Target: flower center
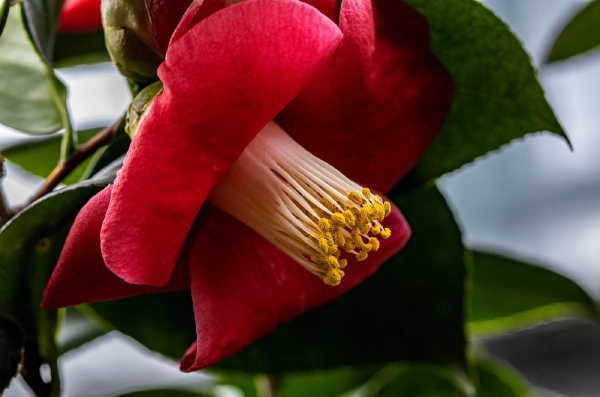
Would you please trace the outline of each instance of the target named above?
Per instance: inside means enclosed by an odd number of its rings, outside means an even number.
[[[386,239],[392,234],[389,228],[384,228],[381,223],[391,210],[390,203],[353,182],[333,167],[311,154],[298,144],[274,122],[269,122],[249,145],[209,196],[209,201],[238,219],[256,231],[308,270],[319,277],[328,285],[338,285],[344,275],[343,269],[348,265],[348,257],[361,261],[365,260],[370,252],[379,250],[380,242],[376,236]]]

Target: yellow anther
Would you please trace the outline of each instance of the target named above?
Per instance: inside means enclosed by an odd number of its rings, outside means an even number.
[[[372,251],[373,247],[372,244],[368,243],[366,245],[365,243],[363,247],[362,247],[364,251],[368,253],[368,252]]]
[[[345,218],[345,222],[349,227],[353,227],[355,224],[355,218],[351,211],[349,210],[345,210],[343,214],[344,218]]]
[[[335,205],[325,198],[322,198],[320,201],[322,205],[330,211],[333,212],[335,212]]]
[[[330,268],[335,269],[339,269],[340,267],[340,265],[337,259],[333,256],[329,256],[328,259],[328,264]]]
[[[348,263],[347,259],[341,259],[339,262],[340,269],[342,269],[346,267]]]
[[[344,275],[344,272],[340,270],[336,269],[331,269],[333,270],[329,270],[323,278],[324,283],[328,285],[335,286],[339,284],[341,280],[341,279]]]
[[[371,229],[370,223],[366,225],[361,229],[361,233],[364,234],[368,234]]]
[[[328,232],[331,228],[331,224],[328,219],[322,218],[320,218],[318,222],[318,226],[320,231],[324,233]]]
[[[365,251],[361,251],[356,257],[356,260],[359,261],[363,261],[367,259],[368,255],[369,254]]]
[[[334,213],[331,217],[331,223],[336,226],[345,226],[346,224],[346,220],[343,214],[338,212],[336,213]]]
[[[363,188],[362,191],[363,196],[367,197],[366,198],[366,199],[370,199],[371,195],[371,193],[369,189],[367,188]]]
[[[383,200],[381,196],[376,194],[375,196],[379,202],[383,202]]]
[[[344,248],[345,252],[350,252],[354,250],[356,246],[355,245],[352,239],[346,239],[346,243],[343,248]]]
[[[358,205],[362,205],[363,204],[363,200],[358,192],[354,191],[348,194],[348,199],[350,200],[354,203]]]
[[[380,234],[381,235],[383,239],[385,239],[389,238],[391,234],[391,230],[389,228],[385,228]]]
[[[335,246],[335,243],[332,234],[330,232],[326,232],[324,236],[330,246]]]
[[[371,234],[376,235],[380,233],[381,232],[381,228],[379,224],[377,224],[371,228]]]
[[[327,239],[323,238],[319,238],[318,241],[319,246],[319,250],[324,254],[328,254],[329,252],[329,245]]]
[[[334,240],[336,245],[340,247],[344,247],[345,245],[345,238],[342,232],[337,232],[339,233],[334,234]]]
[[[380,243],[378,239],[374,237],[373,236],[370,240],[370,243],[372,246],[373,251],[377,251],[379,249],[380,245]]]
[[[339,253],[338,247],[334,245],[330,245],[329,248],[328,254],[331,255],[335,255]]]
[[[386,201],[384,204],[385,216],[389,215],[389,214],[391,211],[391,205],[390,203]]]

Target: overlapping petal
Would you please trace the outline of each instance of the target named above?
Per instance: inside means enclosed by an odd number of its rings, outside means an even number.
[[[102,253],[107,266],[128,283],[161,286],[167,283],[191,225],[208,194],[262,127],[278,113],[326,63],[341,39],[341,34],[335,24],[310,6],[291,0],[249,0],[226,8],[203,20],[178,39],[171,42],[166,59],[159,69],[159,75],[165,86],[163,93],[157,97],[135,136],[121,172],[117,178],[101,234]]]
[[[300,314],[323,304],[348,291],[377,270],[382,263],[404,246],[410,234],[408,225],[396,207],[385,220],[386,226],[394,230],[392,236],[383,243],[379,251],[370,253],[368,259],[363,262],[350,261],[343,282],[337,287],[328,286],[254,231],[229,215],[213,207],[210,220],[197,235],[190,254],[191,285],[198,339],[181,362],[181,370],[194,371],[213,364],[235,353],[251,343],[273,331],[282,322],[289,321]]]
[[[79,213],[69,233],[58,262],[45,290],[42,307],[48,309],[68,306],[110,299],[116,299],[139,294],[182,290],[190,287],[187,252],[183,252],[169,282],[165,287],[159,288],[150,286],[129,284],[122,280],[109,270],[104,263],[100,248],[100,229],[109,203],[112,187],[108,186],[89,201]]]
[[[454,90],[452,78],[430,51],[428,26],[424,17],[399,0],[343,0],[339,25],[345,37],[326,67],[284,110],[276,120],[295,140],[318,157],[324,159],[354,180],[371,185],[381,191],[388,191],[419,159],[440,129],[449,109]]]

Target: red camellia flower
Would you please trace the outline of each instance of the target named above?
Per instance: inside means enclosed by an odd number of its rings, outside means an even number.
[[[61,17],[59,21],[58,30],[62,32],[79,33],[91,32],[102,29],[101,10],[101,0],[66,0],[63,6]]]
[[[411,231],[396,207],[374,192],[388,192],[425,151],[444,121],[453,95],[452,78],[429,51],[428,25],[421,15],[397,0],[344,0],[338,19],[336,0],[319,0],[308,3],[292,0],[251,0],[227,6],[218,0],[192,4],[174,31],[158,74],[165,87],[143,117],[119,175],[112,185],[94,197],[79,213],[46,290],[43,307],[51,308],[147,293],[191,288],[198,338],[183,358],[181,368],[187,372],[213,364],[272,331],[276,326],[349,291],[405,245]]]

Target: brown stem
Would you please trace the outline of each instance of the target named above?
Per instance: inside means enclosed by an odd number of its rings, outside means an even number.
[[[38,352],[36,344],[30,341],[26,341],[23,356],[23,362],[20,368],[19,373],[37,397],[46,397],[51,395],[51,385],[43,380],[40,373],[40,369],[44,363],[44,361]]]
[[[78,148],[69,159],[58,164],[53,171],[49,174],[41,188],[28,200],[26,204],[19,208],[17,212],[25,208],[34,202],[52,191],[78,166],[85,160],[96,152],[101,147],[111,142],[116,136],[121,120],[120,118],[115,124],[102,130],[89,140]]]

